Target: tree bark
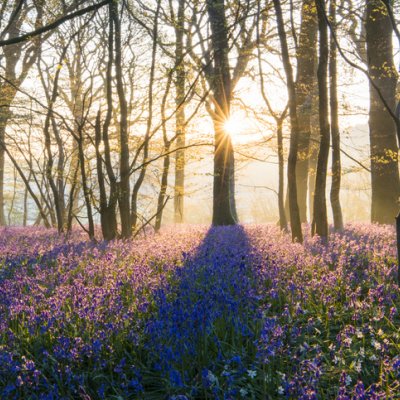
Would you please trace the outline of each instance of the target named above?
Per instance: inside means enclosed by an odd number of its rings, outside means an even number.
[[[369,119],[370,141],[372,201],[371,206],[371,222],[386,224],[392,224],[397,213],[400,190],[400,185],[398,165],[398,145],[396,139],[396,127],[394,122],[382,102],[377,92],[370,83],[370,102]],[[369,75],[390,107],[395,111],[395,96],[397,75],[393,60],[392,34],[393,28],[384,3],[380,0],[368,0],[367,5],[366,30],[368,66]]]
[[[318,157],[315,186],[314,203],[314,210],[312,226],[312,235],[316,234],[325,239],[328,239],[328,227],[326,197],[326,183],[327,175],[330,140],[329,113],[328,108],[328,97],[327,78],[329,53],[328,42],[328,27],[326,21],[325,0],[316,0],[318,16],[319,36],[319,59],[317,75],[318,79],[319,107],[320,143]]]
[[[166,193],[168,185],[168,178],[170,163],[170,157],[168,153],[169,151],[170,145],[169,143],[163,148],[166,154],[164,158],[163,165],[161,180],[159,196],[158,196],[156,216],[155,227],[156,232],[160,230],[165,202]]]
[[[340,201],[341,171],[340,137],[338,109],[337,84],[337,53],[336,44],[331,31],[330,48],[329,73],[330,77],[330,102],[331,124],[332,150],[332,182],[331,186],[330,197],[333,215],[334,227],[335,231],[340,231],[344,229],[342,211]],[[331,0],[330,5],[330,19],[332,28],[336,33],[336,0]]]
[[[236,223],[231,210],[231,178],[233,171],[233,148],[230,137],[224,128],[224,123],[229,117],[230,113],[231,91],[231,79],[228,55],[229,49],[227,25],[225,14],[225,7],[224,0],[207,0],[207,8],[211,30],[211,39],[214,58],[214,68],[213,75],[211,79],[211,88],[214,100],[214,110],[213,121],[215,137],[214,162],[213,203],[213,214],[212,221],[213,225],[231,225]]]
[[[284,203],[284,165],[283,142],[283,134],[282,130],[283,124],[283,118],[279,118],[277,122],[277,133],[278,155],[278,166],[279,170],[278,175],[279,182],[278,187],[278,197],[279,219],[280,229],[283,231],[287,231],[287,221]]]
[[[114,57],[114,28],[113,19],[110,17],[108,36],[107,40],[108,54],[107,67],[105,81],[107,109],[103,124],[101,125],[100,110],[97,115],[95,129],[95,139],[97,175],[99,185],[100,197],[100,215],[103,238],[106,240],[112,240],[116,238],[118,233],[116,210],[118,198],[118,183],[113,168],[111,154],[111,148],[109,138],[109,130],[112,117],[113,104],[112,89],[112,69]],[[109,195],[107,196],[103,166],[103,162],[106,171],[109,183]],[[104,162],[100,151],[100,144],[103,140],[104,148]]]
[[[175,155],[175,183],[174,206],[174,213],[175,223],[183,223],[184,219],[184,203],[185,181],[185,152],[184,147],[186,142],[185,109],[184,100],[185,102],[185,88],[186,76],[184,62],[184,54],[183,56],[184,46],[183,42],[184,34],[185,0],[179,0],[177,18],[175,30],[176,40],[175,54],[176,66],[176,79],[175,83],[176,91],[176,99],[175,104],[178,109],[176,113],[176,145],[178,149]]]
[[[301,223],[307,222],[307,203],[308,181],[309,159],[311,128],[311,111],[312,95],[315,78],[316,43],[318,23],[317,22],[317,13],[314,0],[303,0],[302,11],[301,31],[299,37],[299,43],[297,59],[298,69],[296,87],[298,114],[299,133],[298,158],[296,167],[297,195]]]
[[[121,223],[121,234],[122,238],[129,238],[132,234],[132,228],[130,216],[130,173],[129,150],[128,117],[127,101],[126,100],[122,75],[122,60],[121,37],[121,27],[118,12],[118,3],[114,1],[110,3],[110,16],[113,20],[115,31],[114,40],[115,38],[115,65],[116,85],[120,108],[119,135],[120,133],[120,183],[118,199]]]
[[[297,199],[296,167],[298,147],[298,135],[299,129],[297,113],[297,100],[292,68],[289,56],[289,54],[281,7],[279,0],[274,0],[274,6],[277,18],[277,22],[278,32],[280,40],[282,52],[282,56],[287,82],[288,97],[290,121],[291,121],[291,130],[288,163],[288,182],[290,218],[292,234],[292,240],[302,243],[303,239],[299,209]]]

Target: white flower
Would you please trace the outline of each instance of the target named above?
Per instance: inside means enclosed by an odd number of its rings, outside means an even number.
[[[351,375],[346,375],[345,381],[345,385],[348,386],[351,384],[352,380],[350,376]]]
[[[241,388],[240,390],[240,394],[243,398],[244,397],[248,394],[248,392],[245,388]]]
[[[361,347],[359,353],[359,354],[363,359],[365,356],[365,351],[364,347]]]
[[[210,383],[214,384],[218,382],[218,378],[210,371],[208,371],[207,377],[210,382]]]
[[[346,338],[345,337],[344,342],[349,348],[352,342],[352,339],[350,338]]]
[[[253,370],[247,370],[247,372],[248,376],[252,379],[256,377],[257,375],[257,371]]]
[[[361,339],[361,337],[362,339],[364,335],[363,335],[362,331],[359,330],[359,329],[357,329],[356,334],[357,338]]]
[[[282,394],[280,395],[284,394],[284,390],[282,386],[279,386],[278,389],[278,394]]]
[[[355,363],[355,368],[356,372],[360,373],[362,368],[362,362],[361,360],[357,360],[356,365]]]
[[[276,371],[279,376],[280,376],[282,380],[285,380],[286,376],[286,374],[279,371]]]
[[[374,355],[372,355],[368,358],[372,361],[376,361],[377,359],[376,355],[372,354]]]
[[[371,342],[371,344],[376,350],[380,350],[381,348],[381,344],[377,341],[373,339]]]
[[[380,336],[383,336],[384,333],[382,329],[379,329],[377,333],[379,337]]]

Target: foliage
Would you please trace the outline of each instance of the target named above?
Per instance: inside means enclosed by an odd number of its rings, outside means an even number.
[[[372,225],[349,225],[343,233],[332,234],[330,242],[326,245],[317,238],[306,237],[304,247],[293,243],[274,226],[227,227],[169,230],[134,241],[87,242],[78,231],[71,237],[61,237],[51,231],[32,228],[5,228],[0,235],[0,397],[10,399],[181,399],[363,399],[394,398],[398,393],[400,367],[398,326],[399,292],[394,282],[395,268],[394,232],[391,228]]]

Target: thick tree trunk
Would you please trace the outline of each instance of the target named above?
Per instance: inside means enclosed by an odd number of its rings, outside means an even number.
[[[312,235],[316,234],[325,239],[328,239],[328,225],[326,199],[326,183],[327,175],[330,140],[329,113],[328,108],[328,97],[327,78],[329,53],[328,44],[328,27],[326,22],[325,7],[325,0],[316,0],[318,16],[319,34],[319,61],[317,74],[318,80],[319,106],[320,142],[318,157],[315,186],[314,203],[314,210],[312,226]]]
[[[184,47],[183,41],[184,35],[184,20],[185,0],[179,0],[176,26],[175,30],[176,40],[175,56],[176,64],[176,79],[175,83],[176,89],[176,100],[175,104],[178,109],[176,113],[176,145],[178,149],[175,155],[175,183],[174,206],[174,211],[175,223],[183,223],[184,219],[185,166],[185,151],[183,148],[186,142],[185,109],[184,103],[185,99],[185,84],[186,78],[183,53]]]
[[[298,67],[296,87],[299,131],[298,158],[296,167],[297,195],[301,222],[307,222],[307,199],[308,183],[309,153],[311,129],[310,123],[312,95],[315,78],[316,43],[317,33],[317,14],[314,0],[304,0],[302,7],[302,18],[297,59]]]
[[[211,38],[214,57],[214,68],[213,75],[211,79],[211,88],[214,99],[214,115],[213,119],[215,135],[214,166],[213,201],[213,216],[212,221],[213,225],[230,225],[236,222],[231,211],[231,178],[234,166],[233,149],[230,137],[224,128],[225,121],[229,118],[230,112],[231,90],[231,79],[228,56],[229,46],[224,0],[207,0],[207,8],[212,34]]]
[[[398,210],[398,200],[400,192],[400,186],[398,164],[398,146],[396,140],[396,127],[394,122],[382,102],[377,92],[370,83],[370,104],[369,117],[372,197],[371,218],[372,222],[392,224]],[[368,70],[371,78],[390,108],[395,111],[395,96],[397,75],[393,60],[392,35],[393,29],[384,2],[377,0],[369,0],[367,4],[366,31],[367,45]]]
[[[329,74],[330,76],[330,101],[331,123],[332,149],[332,182],[331,186],[330,197],[333,215],[334,227],[335,231],[339,231],[343,230],[343,219],[340,201],[341,171],[340,138],[337,90],[337,53],[336,44],[333,35],[336,31],[336,0],[331,0],[330,5],[330,19],[333,33],[331,33],[330,46]]]
[[[288,164],[288,183],[290,220],[293,240],[302,243],[303,239],[299,209],[297,201],[296,165],[297,161],[298,143],[298,134],[299,130],[297,114],[297,103],[295,86],[292,68],[290,61],[288,48],[281,6],[279,0],[274,0],[274,7],[276,12],[278,32],[280,40],[282,52],[282,58],[286,76],[289,102],[289,112],[291,124],[291,131]]]
[[[109,138],[109,128],[111,123],[113,107],[112,82],[112,69],[114,57],[114,27],[113,20],[111,17],[109,22],[108,43],[108,55],[106,76],[105,80],[106,92],[107,109],[104,121],[102,125],[100,119],[100,111],[98,112],[95,129],[96,145],[97,172],[100,195],[100,213],[103,238],[106,240],[112,240],[116,238],[118,233],[116,210],[118,198],[118,183],[113,168],[111,153],[111,148]],[[108,199],[105,185],[105,179],[103,171],[103,163],[100,151],[100,144],[103,140],[104,148],[104,167],[106,171],[109,182],[109,194]]]

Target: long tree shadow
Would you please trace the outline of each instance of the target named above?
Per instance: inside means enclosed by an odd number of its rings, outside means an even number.
[[[207,233],[202,243],[193,254],[185,254],[183,266],[177,268],[168,285],[157,292],[155,296],[157,315],[149,321],[146,327],[147,347],[151,368],[161,376],[160,385],[143,381],[149,393],[169,387],[171,393],[184,393],[193,398],[204,398],[204,393],[208,393],[218,399],[218,392],[237,394],[235,387],[235,375],[244,375],[255,354],[248,354],[254,343],[254,328],[258,319],[253,270],[255,252],[243,227],[239,226],[230,227],[212,227]],[[217,382],[216,375],[225,376],[224,382]]]

